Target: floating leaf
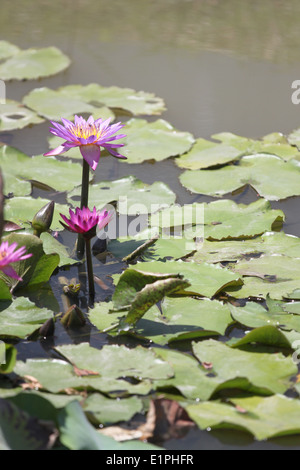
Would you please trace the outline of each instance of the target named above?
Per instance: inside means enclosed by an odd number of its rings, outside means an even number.
[[[300,430],[298,418],[298,411],[300,414],[300,405],[299,401],[278,394],[270,397],[260,397],[256,396],[244,398],[235,398],[231,399],[231,404],[226,404],[219,402],[205,402],[187,406],[186,409],[189,415],[201,429],[220,427],[225,428],[237,428],[247,430],[254,435],[256,439],[263,440],[272,437],[293,434],[298,434]]]
[[[300,277],[300,259],[277,255],[270,256],[266,255],[259,258],[251,259],[247,261],[239,261],[232,269],[242,275],[244,283],[240,290],[235,292],[234,295],[239,298],[254,297],[261,297],[266,298],[268,294],[274,299],[281,299],[289,295],[291,299],[293,291],[299,287]]]
[[[0,78],[4,80],[10,80],[15,79],[19,80],[30,79],[37,79],[43,77],[54,75],[66,69],[70,64],[70,59],[55,47],[49,47],[47,48],[22,50],[15,54],[0,65]]]
[[[160,309],[156,307],[151,308],[136,325],[136,334],[140,337],[145,337],[154,343],[164,345],[173,341],[194,339],[198,337],[213,336],[224,334],[226,329],[232,322],[230,311],[228,307],[215,300],[186,298],[177,298],[165,297],[161,304]]]
[[[291,348],[291,342],[288,336],[282,331],[277,327],[272,325],[264,325],[254,329],[246,334],[243,338],[239,339],[235,339],[226,343],[232,347],[238,348],[248,344],[262,344],[282,348]]]
[[[235,320],[242,324],[252,328],[261,327],[269,325],[275,326],[284,330],[295,330],[300,332],[300,315],[294,315],[284,312],[283,307],[275,309],[270,308],[267,310],[261,305],[255,302],[247,302],[244,307],[237,307],[233,305],[230,305],[230,310],[232,315]]]
[[[53,313],[46,308],[40,308],[28,299],[24,297],[19,297],[10,302],[0,302],[0,335],[13,337],[25,338],[36,330],[48,319],[53,317]]]
[[[1,104],[0,111],[0,131],[9,131],[17,129],[22,129],[27,126],[34,124],[39,124],[45,121],[40,117],[33,111],[25,107],[20,103],[16,101],[7,99],[5,103]]]
[[[126,163],[132,163],[137,164],[149,160],[160,161],[170,157],[179,155],[189,150],[194,141],[192,134],[185,132],[181,132],[177,130],[170,124],[164,120],[160,119],[156,121],[149,123],[145,120],[141,119],[131,119],[126,124],[126,136],[123,141],[125,145],[122,150],[122,154],[127,157]]]
[[[196,170],[186,171],[179,177],[183,186],[195,193],[200,193],[216,197],[224,195],[243,187],[248,184],[252,186],[260,196],[268,200],[279,200],[294,196],[300,195],[300,170],[299,161],[293,160],[285,161],[276,156],[264,154],[259,154],[251,156],[242,157],[238,165],[229,165],[216,170]],[[280,180],[280,184],[276,183]]]
[[[129,268],[123,272],[119,279],[113,295],[113,302],[116,309],[126,307],[130,307],[136,298],[139,293],[148,285],[154,284],[159,281],[169,280],[172,279],[176,281],[181,280],[181,276],[176,273],[170,274],[168,273],[166,274],[142,272],[133,268]]]
[[[218,377],[227,380],[242,377],[249,379],[250,383],[259,390],[259,394],[264,394],[283,393],[292,386],[291,377],[297,373],[297,366],[292,362],[290,357],[286,357],[280,353],[273,354],[241,351],[231,348],[213,339],[209,339],[197,343],[193,343],[193,352],[199,361],[212,363],[212,372],[218,375]]]
[[[86,399],[83,405],[83,409],[88,416],[90,421],[98,425],[101,423],[107,425],[122,421],[128,421],[137,413],[142,412],[143,406],[141,399],[135,396],[118,400],[111,399],[97,393],[93,393]]]
[[[30,222],[38,210],[40,209],[50,201],[43,198],[19,197],[15,197],[6,201],[4,213],[5,219],[15,223],[19,224],[24,228],[24,224]],[[60,218],[60,213],[63,213],[65,215],[69,215],[69,208],[67,205],[56,203],[54,212],[53,221],[51,227],[53,231],[63,230],[63,228],[59,222]]]
[[[167,295],[171,295],[190,286],[188,282],[183,279],[171,277],[167,279],[158,280],[150,284],[145,285],[145,287],[138,292],[132,302],[125,319],[121,324],[121,328],[124,328],[135,325],[151,307],[159,302]]]
[[[204,263],[200,265],[192,262],[188,263],[180,260],[178,261],[168,261],[164,262],[158,261],[137,263],[132,269],[145,274],[150,274],[152,273],[157,275],[162,274],[181,274],[191,285],[183,291],[184,294],[195,295],[199,295],[207,297],[212,297],[219,292],[226,290],[230,286],[238,286],[241,282],[240,277],[228,270],[219,266]]]
[[[125,394],[139,394],[144,395],[149,393],[155,381],[173,376],[173,371],[169,365],[157,357],[153,351],[140,347],[133,349],[115,345],[105,346],[100,350],[90,347],[86,342],[79,345],[60,346],[57,350],[70,362],[59,360],[30,359],[25,362],[17,361],[15,372],[21,376],[32,376],[48,391],[55,393],[71,388],[80,389],[86,389],[91,387],[102,392],[121,396]],[[100,375],[76,375],[71,364],[75,364],[77,368],[92,370]],[[130,383],[127,378],[136,378],[136,383]]]
[[[103,87],[97,84],[90,84],[85,86],[79,85],[70,85],[53,90],[45,87],[34,89],[24,97],[23,102],[25,105],[34,110],[40,115],[52,120],[60,120],[61,116],[70,117],[76,114],[87,113],[96,115],[104,107],[113,108],[126,110],[135,115],[145,114],[146,115],[159,114],[166,109],[163,100],[150,93],[141,92],[137,92],[131,89],[115,87]]]
[[[238,204],[230,200],[220,200],[209,203],[186,205],[181,207],[172,206],[150,216],[150,225],[159,226],[163,228],[179,226],[183,226],[183,235],[190,239],[194,237],[203,237],[206,239],[224,239],[253,237],[275,228],[280,228],[284,219],[284,212],[272,209],[270,202],[260,199],[248,205]]]
[[[47,233],[43,233],[42,235],[41,233],[41,239],[43,242],[43,248],[46,254],[58,253],[60,259],[59,264],[60,268],[62,266],[70,265],[78,263],[78,259],[74,259],[70,256],[69,249],[64,245],[54,238],[51,234]]]
[[[40,183],[49,189],[54,189],[58,191],[67,191],[73,189],[75,185],[79,184],[81,180],[82,168],[80,164],[67,160],[60,161],[53,157],[48,157],[38,156],[30,157],[15,148],[4,145],[0,147],[0,161],[4,177],[9,176],[11,183],[15,177],[16,181],[11,188],[8,181],[6,187],[6,192],[14,192],[15,186],[17,191],[14,195],[23,195],[18,188],[18,184],[25,185],[25,191],[29,183],[26,181],[32,181]],[[22,185],[22,193],[25,192]],[[20,179],[28,180],[23,182]],[[68,178],[65,177],[67,173]]]
[[[284,232],[268,232],[254,239],[242,240],[229,240],[218,242],[214,241],[204,240],[195,253],[190,259],[200,263],[204,261],[210,263],[234,261],[245,258],[258,257],[264,254],[269,255],[274,255],[279,254],[291,257],[300,258],[300,239],[292,235],[285,234]]]
[[[232,146],[228,145],[216,144],[201,138],[198,138],[191,150],[175,159],[175,162],[179,167],[194,170],[201,169],[224,164],[231,162],[235,160],[245,153],[244,152]]]
[[[20,52],[20,48],[15,45],[7,41],[3,40],[1,40],[0,43],[0,60],[6,59]]]
[[[161,207],[175,203],[176,196],[166,184],[160,182],[156,182],[151,185],[145,183],[133,176],[129,176],[112,181],[103,181],[89,186],[89,203],[91,207],[96,206],[97,210],[105,206],[105,205],[114,201],[118,201],[117,209],[120,214],[136,215],[137,213],[142,214],[146,214],[157,210]],[[68,193],[68,203],[75,205],[74,199],[79,197],[82,189],[78,187]]]

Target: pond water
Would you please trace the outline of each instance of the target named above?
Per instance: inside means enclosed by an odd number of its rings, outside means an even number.
[[[55,45],[72,59],[71,66],[64,72],[44,80],[25,82],[7,82],[6,87],[7,98],[19,100],[34,87],[43,86],[54,88],[70,84],[98,83],[105,86],[113,85],[152,92],[166,100],[167,111],[161,115],[179,130],[192,132],[195,137],[209,138],[216,133],[226,131],[252,138],[259,138],[274,131],[288,133],[300,126],[300,106],[292,103],[292,81],[299,79],[300,42],[299,29],[300,4],[295,0],[225,0],[170,0],[158,1],[118,0],[109,2],[84,0],[15,1],[1,0],[0,37],[23,48]],[[99,163],[95,176],[96,181],[112,180],[131,173],[147,183],[164,180],[177,195],[177,202],[181,204],[214,200],[210,198],[191,194],[180,183],[178,177],[181,171],[171,160],[127,166],[109,157]],[[300,438],[274,439],[266,443],[256,443],[248,434],[190,431],[185,438],[164,443],[166,448],[187,449],[261,449],[300,448]],[[48,122],[35,127],[3,134],[0,139],[32,156],[47,151]],[[292,198],[278,203],[272,203],[272,207],[281,209],[286,213],[285,232],[300,236],[299,198]],[[63,328],[56,331],[55,344],[88,340],[92,346],[100,346],[109,340],[103,335],[95,334],[88,326],[81,337],[70,338]],[[106,291],[100,290],[103,298],[113,291],[108,276],[121,269],[120,265],[113,264],[100,256],[95,264],[95,274],[108,282]],[[18,347],[21,357],[33,357],[37,354],[46,355],[51,351],[52,341],[46,340],[40,344],[21,342]],[[250,188],[232,197],[237,203],[249,203],[257,199],[255,192]],[[52,288],[59,293],[59,278],[55,276]],[[62,308],[64,300],[58,294],[56,311]],[[68,271],[68,276],[78,276],[78,267]],[[34,194],[50,197],[49,193],[35,189]],[[64,199],[64,195],[55,196],[56,200]],[[67,242],[74,243],[71,235]]]

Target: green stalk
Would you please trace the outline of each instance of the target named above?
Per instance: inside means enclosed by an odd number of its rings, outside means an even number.
[[[80,206],[81,210],[84,207],[88,207],[88,203],[89,181],[89,164],[85,161],[87,160],[83,159],[82,179],[81,196],[81,201]],[[85,248],[84,240],[83,236],[80,234],[78,234],[77,247],[77,254],[78,258],[82,258],[84,254],[84,246]]]
[[[92,258],[91,251],[91,244],[90,239],[86,238],[85,238],[86,258],[87,271],[88,277],[89,291],[90,297],[94,297],[95,295],[94,277],[93,272]]]

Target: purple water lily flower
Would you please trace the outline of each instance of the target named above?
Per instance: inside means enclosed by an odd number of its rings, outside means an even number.
[[[91,212],[89,208],[83,207],[82,209],[76,208],[74,213],[70,208],[69,210],[70,218],[68,218],[64,215],[60,214],[65,223],[59,221],[66,229],[74,233],[78,233],[82,234],[86,238],[92,238],[96,233],[96,226],[100,230],[104,228],[110,221],[113,216],[113,212],[105,210],[100,212],[96,210],[96,206]]]
[[[56,148],[44,154],[44,156],[60,155],[73,147],[79,147],[81,153],[83,157],[92,169],[95,170],[98,164],[100,157],[100,147],[105,148],[112,156],[123,159],[128,159],[114,150],[125,145],[123,143],[119,144],[112,142],[127,136],[124,134],[113,135],[121,129],[124,125],[120,123],[110,125],[111,117],[103,121],[101,118],[96,120],[91,116],[86,121],[83,117],[75,115],[75,123],[63,118],[61,118],[63,125],[52,121],[51,122],[54,127],[50,128],[50,132],[56,136],[63,138],[65,142]]]
[[[0,269],[3,273],[12,278],[22,281],[22,279],[17,273],[10,265],[12,263],[27,259],[33,255],[31,254],[26,254],[26,248],[27,247],[23,246],[16,250],[17,246],[17,243],[12,243],[10,246],[7,241],[3,241],[0,246]]]

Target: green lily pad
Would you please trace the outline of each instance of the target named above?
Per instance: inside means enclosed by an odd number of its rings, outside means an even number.
[[[283,393],[292,386],[291,377],[297,373],[297,368],[290,357],[286,357],[280,353],[273,354],[252,352],[243,351],[231,348],[213,339],[193,343],[193,352],[199,361],[212,364],[211,372],[224,380],[233,379],[239,377],[244,377],[248,379],[252,385],[258,388],[261,394]]]
[[[101,209],[107,204],[117,201],[117,209],[120,214],[134,215],[138,214],[147,214],[157,210],[161,207],[175,203],[176,196],[167,185],[161,182],[156,182],[151,185],[145,183],[133,176],[129,176],[112,181],[103,181],[89,186],[89,204],[91,207],[96,206],[97,209]],[[75,198],[80,197],[82,187],[78,187],[68,193],[68,203],[75,205]]]
[[[59,267],[78,263],[78,260],[71,257],[68,248],[57,240],[50,234],[46,232],[43,232],[40,237],[43,242],[43,248],[46,254],[56,253],[58,254],[60,259],[59,263]]]
[[[300,332],[300,316],[291,314],[284,312],[283,308],[278,310],[278,308],[273,310],[271,308],[267,310],[261,305],[255,302],[247,302],[244,307],[237,307],[233,305],[230,305],[230,310],[232,315],[235,320],[242,324],[252,328],[260,327],[270,325],[275,326],[284,330],[295,330]]]
[[[186,410],[190,417],[201,429],[214,428],[230,428],[247,430],[254,435],[257,440],[262,440],[273,437],[294,434],[299,434],[300,430],[298,418],[298,411],[300,414],[300,405],[299,400],[292,399],[279,394],[269,397],[260,397],[256,396],[244,398],[235,398],[231,400],[232,404],[225,404],[217,401],[205,402],[186,406]]]
[[[13,222],[18,224],[23,227],[28,221],[32,221],[35,214],[44,206],[50,201],[43,198],[19,197],[15,197],[6,201],[4,213],[5,220]],[[69,216],[69,208],[67,205],[56,203],[55,206],[52,224],[51,225],[51,229],[55,231],[63,230],[63,228],[59,222],[60,218],[60,213]]]
[[[3,40],[1,40],[0,43],[0,60],[6,59],[20,52],[20,48],[15,45],[7,41]]]
[[[150,93],[141,92],[137,92],[131,89],[115,87],[103,87],[97,84],[90,84],[85,86],[79,85],[70,85],[53,90],[45,87],[41,88],[37,88],[28,93],[23,99],[23,103],[30,108],[34,110],[40,115],[52,120],[60,120],[62,116],[66,117],[70,117],[76,114],[86,113],[93,114],[98,113],[104,106],[110,108],[123,109],[135,115],[145,114],[146,115],[159,114],[166,109],[163,100]]]
[[[300,170],[299,161],[292,159],[287,162],[276,156],[265,154],[257,154],[250,156],[246,156],[240,159],[239,164],[235,165],[229,165],[216,170],[196,170],[186,171],[179,176],[182,185],[192,192],[209,195],[215,197],[222,196],[245,186],[249,184],[257,191],[258,195],[268,200],[279,200],[294,196],[300,195]],[[276,183],[280,180],[280,184]]]
[[[83,405],[83,409],[88,416],[90,421],[97,425],[102,424],[107,425],[122,421],[128,421],[137,413],[141,412],[143,409],[143,404],[140,398],[134,396],[117,400],[108,398],[98,393],[93,393],[88,396]]]
[[[190,259],[200,263],[204,261],[210,263],[216,263],[224,261],[236,261],[243,258],[259,257],[264,254],[267,255],[274,255],[278,254],[291,257],[300,258],[300,239],[292,235],[285,234],[284,232],[266,232],[261,236],[254,239],[242,240],[238,240],[214,241],[204,240],[200,247]]]
[[[126,163],[132,163],[137,164],[147,160],[161,161],[170,157],[179,155],[189,150],[194,141],[192,134],[185,132],[181,132],[177,130],[170,124],[164,120],[160,119],[156,121],[149,123],[145,120],[141,119],[131,119],[126,124],[126,136],[123,141],[125,145],[122,150],[122,154],[127,157]]]
[[[20,103],[16,101],[7,99],[5,103],[1,104],[0,113],[0,131],[9,131],[17,129],[22,129],[33,124],[38,124],[44,122],[44,119],[40,117],[33,111],[27,108]]]
[[[181,274],[191,285],[181,292],[185,294],[205,296],[210,298],[223,290],[227,290],[228,286],[236,286],[240,285],[241,281],[240,277],[236,275],[232,272],[226,269],[216,265],[212,265],[204,263],[200,265],[192,262],[187,263],[180,260],[178,261],[169,261],[163,262],[159,261],[145,262],[138,263],[130,268],[146,274],[154,273],[159,274]]]
[[[157,355],[170,364],[174,371],[174,376],[166,380],[160,380],[157,384],[158,389],[167,389],[173,387],[177,389],[184,397],[196,400],[206,400],[210,399],[219,384],[214,377],[209,376],[209,371],[202,367],[199,363],[193,356],[168,348],[154,348]]]
[[[145,337],[157,344],[164,345],[174,341],[190,339],[194,339],[198,337],[215,336],[224,334],[226,329],[232,321],[228,307],[215,300],[186,298],[175,298],[165,297],[161,304],[161,311],[156,307],[151,308],[136,325],[135,333],[139,336]]]
[[[181,168],[193,170],[201,169],[224,164],[234,161],[244,154],[244,152],[232,146],[228,145],[216,144],[201,138],[198,138],[191,150],[175,159],[175,163]]]
[[[277,327],[269,324],[267,325],[258,327],[247,333],[243,338],[239,339],[233,338],[225,344],[232,346],[232,348],[237,348],[242,347],[249,344],[262,344],[276,347],[281,348],[286,348],[290,349],[292,347],[292,343],[289,337],[281,330]]]
[[[144,249],[139,256],[145,261],[158,260],[163,261],[161,260],[173,259],[178,260],[185,257],[196,249],[197,245],[193,240],[185,238],[180,238],[172,237],[168,238],[159,237],[154,243]],[[135,237],[124,240],[110,240],[108,247],[108,251],[117,257],[125,258],[124,261],[127,261],[127,257],[131,258],[133,250],[142,248],[143,244],[146,245],[149,240],[141,240]],[[147,230],[138,235],[146,234]]]
[[[275,228],[281,228],[285,216],[282,211],[272,209],[269,201],[261,199],[248,205],[238,204],[230,200],[220,200],[209,203],[185,205],[181,207],[176,206],[168,208],[154,214],[150,218],[150,225],[159,226],[163,228],[178,226],[184,226],[183,234],[189,239],[196,237],[203,237],[206,239],[228,239],[253,237]]]
[[[53,393],[61,392],[68,388],[83,389],[93,389],[119,396],[126,394],[139,394],[144,395],[149,393],[155,381],[173,376],[173,371],[169,365],[157,357],[153,351],[140,347],[133,349],[129,349],[124,346],[105,346],[100,350],[90,347],[86,342],[75,346],[68,345],[57,348],[58,352],[68,359],[69,363],[62,360],[34,359],[23,362],[18,360],[14,371],[21,376],[30,375],[36,378],[43,386],[47,390]],[[91,373],[76,375],[71,363],[81,369],[91,371]],[[136,379],[136,383],[130,383],[126,378]]]
[[[40,308],[28,299],[24,297],[18,297],[11,302],[0,302],[0,336],[25,338],[36,330],[47,320],[53,317],[53,313],[46,308]]]
[[[268,294],[272,299],[281,299],[289,296],[291,299],[293,291],[299,288],[300,276],[299,272],[300,264],[300,259],[296,258],[290,258],[282,255],[272,256],[266,255],[259,258],[251,259],[247,261],[239,261],[232,269],[243,276],[244,285],[239,290],[234,292],[234,296],[239,298],[256,297],[266,298]]]
[[[252,155],[260,153],[275,155],[285,160],[289,160],[294,158],[299,159],[300,154],[295,146],[291,145],[287,138],[280,133],[272,133],[265,136],[260,140],[255,140],[235,135],[229,132],[221,132],[212,136],[212,138],[222,142],[218,145],[230,145],[244,153],[244,155]]]
[[[0,78],[4,80],[10,80],[15,79],[19,80],[30,79],[36,79],[49,76],[54,75],[66,69],[70,64],[70,59],[55,47],[49,47],[47,48],[22,50],[15,54],[0,65]]]
[[[6,193],[14,190],[19,180],[27,180],[21,183],[21,190],[17,190],[16,195],[23,195],[30,181],[37,182],[48,188],[64,192],[72,189],[81,182],[82,166],[69,160],[60,161],[54,157],[45,157],[41,155],[32,157],[28,156],[19,150],[9,146],[3,145],[0,148],[0,163],[5,181],[7,175],[14,184],[13,187],[9,187],[9,182],[5,183],[5,187]],[[27,185],[24,189],[22,184]],[[15,183],[13,178],[15,178]]]

